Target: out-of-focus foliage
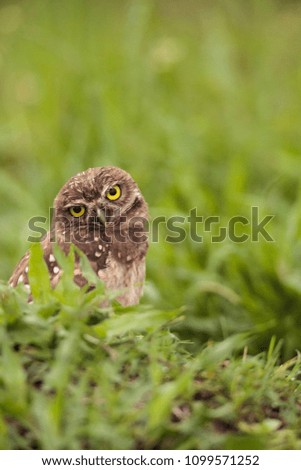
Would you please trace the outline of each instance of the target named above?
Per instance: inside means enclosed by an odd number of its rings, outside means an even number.
[[[268,349],[272,337],[282,340],[281,359],[291,359],[300,348],[301,328],[301,201],[299,167],[301,151],[301,79],[301,7],[299,2],[262,1],[158,0],[88,0],[28,0],[0,3],[0,180],[1,218],[0,243],[0,276],[5,282],[28,245],[27,238],[34,233],[27,227],[31,216],[47,217],[56,192],[70,176],[91,166],[117,165],[130,172],[137,181],[149,205],[152,218],[151,243],[147,261],[147,283],[141,311],[148,318],[154,313],[154,328],[158,328],[166,312],[182,308],[185,318],[171,328],[180,339],[191,341],[186,347],[194,357],[209,339],[217,343],[247,332],[253,334],[248,353],[257,355]],[[57,308],[52,292],[41,288],[44,314],[27,305],[20,293],[9,293],[2,315],[9,315],[27,339],[27,317],[21,321],[22,315],[41,315],[47,323],[74,290],[66,279],[56,294]],[[165,241],[170,231],[161,223],[157,232],[158,217],[184,217],[185,237],[179,244]],[[27,398],[23,355],[9,352],[15,343],[3,335],[4,352],[14,361],[20,386]],[[249,235],[242,244],[227,233],[225,241],[213,243],[211,238],[237,216],[246,218],[249,222],[236,224],[234,236]],[[252,207],[258,207],[260,221],[269,214],[274,217],[265,227],[273,241],[267,241],[259,234],[258,241],[252,240],[256,224],[252,226]],[[109,328],[122,334],[123,321],[99,319],[99,332]],[[186,219],[193,208],[203,219],[195,227],[203,242],[192,240],[193,224]],[[48,369],[51,340],[38,361],[42,369]],[[83,374],[84,380],[72,391],[80,397],[91,378]],[[49,404],[58,418],[62,409],[49,394]],[[153,338],[141,343],[134,337],[135,348],[151,348]],[[204,220],[212,216],[220,218],[206,232]],[[297,441],[286,437],[279,446],[295,447]],[[127,441],[115,441],[120,446],[138,445],[133,436]],[[260,354],[253,358],[261,372],[263,358]],[[73,331],[65,336],[70,345],[78,333]],[[246,366],[239,360],[231,366],[239,371]],[[181,438],[176,446],[197,445]],[[114,426],[110,415],[111,428],[99,430],[107,436]],[[75,314],[74,305],[67,308],[67,316]],[[37,401],[36,410],[43,410],[44,402]],[[123,349],[122,362],[131,349]],[[212,440],[210,446],[228,444]],[[48,329],[39,319],[37,328]],[[132,358],[138,369],[143,364]],[[77,436],[72,445],[76,447],[79,441]]]

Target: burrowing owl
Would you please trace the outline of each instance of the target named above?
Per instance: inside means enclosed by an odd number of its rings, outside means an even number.
[[[113,291],[119,294],[117,298],[122,305],[129,305],[136,304],[141,296],[145,274],[145,257],[148,246],[146,227],[148,215],[147,205],[136,183],[128,173],[117,167],[100,167],[90,169],[76,175],[66,182],[56,197],[54,203],[54,213],[51,228],[42,242],[45,261],[48,267],[52,286],[55,287],[61,276],[62,272],[60,267],[55,258],[52,248],[53,242],[57,243],[65,253],[69,252],[71,242],[77,246],[87,257],[98,276],[103,280],[108,291]],[[28,273],[29,253],[27,252],[15,269],[9,281],[11,286],[15,287],[19,283],[29,284]],[[84,286],[87,282],[80,270],[78,259],[75,264],[74,282],[80,286]]]

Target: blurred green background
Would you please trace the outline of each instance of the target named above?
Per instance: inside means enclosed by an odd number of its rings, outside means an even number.
[[[185,307],[185,319],[178,331],[183,338],[192,340],[194,347],[208,339],[219,340],[234,332],[253,331],[256,337],[252,345],[254,353],[265,349],[272,335],[284,340],[283,355],[289,357],[300,347],[301,329],[300,159],[301,151],[301,3],[296,1],[246,0],[164,0],[100,1],[92,0],[30,0],[0,3],[0,187],[1,209],[0,250],[1,255],[0,278],[6,280],[27,246],[28,220],[35,215],[46,215],[58,190],[71,175],[92,166],[117,165],[130,172],[137,181],[149,204],[151,217],[179,215],[187,216],[190,209],[196,208],[203,217],[218,215],[224,227],[234,215],[250,217],[251,206],[259,206],[260,218],[269,213],[275,217],[267,227],[275,242],[258,241],[238,244],[228,239],[221,243],[211,243],[210,233],[204,234],[204,243],[195,243],[188,237],[180,244],[171,244],[164,240],[167,230],[161,226],[159,243],[151,244],[147,262],[147,285],[143,302],[166,308]]]

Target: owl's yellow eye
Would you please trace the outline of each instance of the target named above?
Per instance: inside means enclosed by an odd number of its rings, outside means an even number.
[[[74,206],[69,209],[70,213],[72,216],[77,218],[82,216],[86,212],[86,208],[83,206]]]
[[[121,194],[121,190],[119,185],[115,185],[107,192],[106,196],[108,200],[114,201],[120,198]]]

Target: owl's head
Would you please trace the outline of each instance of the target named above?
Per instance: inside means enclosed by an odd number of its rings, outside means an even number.
[[[55,215],[53,223],[62,230],[63,226],[65,232],[78,233],[80,229],[83,237],[88,237],[90,232],[97,230],[104,230],[109,227],[113,229],[121,225],[125,228],[129,227],[132,219],[139,219],[147,221],[148,214],[147,205],[137,185],[131,176],[119,167],[105,167],[91,168],[74,176],[68,180],[58,193],[54,203]]]

